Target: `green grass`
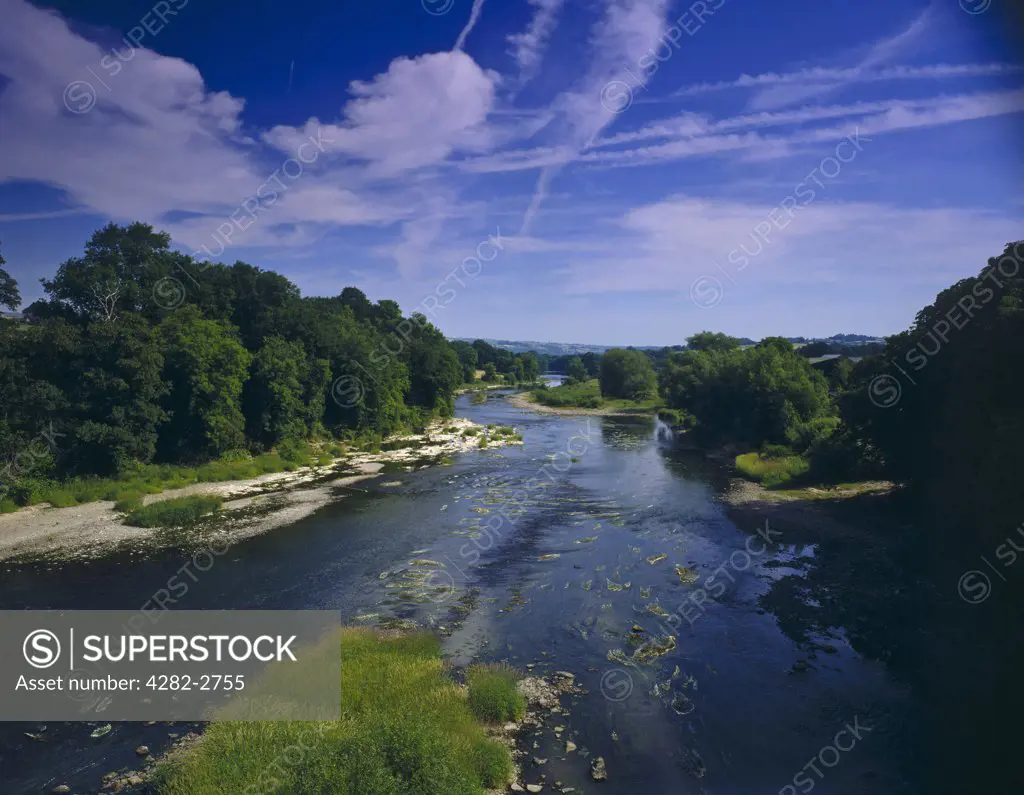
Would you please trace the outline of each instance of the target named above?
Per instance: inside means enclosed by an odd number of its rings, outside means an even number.
[[[79,477],[60,482],[41,480],[26,480],[15,484],[10,499],[19,506],[48,503],[54,507],[66,507],[102,500],[122,502],[148,494],[154,494],[199,483],[250,479],[265,474],[294,470],[315,464],[323,465],[333,462],[332,456],[344,454],[345,450],[341,445],[333,443],[318,451],[305,442],[283,444],[275,451],[251,457],[243,451],[235,451],[218,460],[195,466],[136,464],[121,475],[113,478]],[[0,511],[4,511],[3,503],[0,503]]]
[[[156,528],[179,527],[190,524],[203,516],[216,512],[223,502],[222,497],[210,495],[195,495],[174,499],[164,500],[136,508],[127,515],[125,522],[132,526],[147,528]]]
[[[513,771],[509,750],[489,737],[472,712],[468,698],[450,677],[440,655],[439,642],[432,634],[392,635],[359,628],[343,630],[341,644],[342,670],[342,719],[337,722],[223,722],[210,724],[197,746],[156,771],[157,791],[161,795],[221,795],[225,793],[269,792],[268,781],[276,779],[275,792],[297,795],[401,795],[408,793],[444,793],[448,795],[479,795],[487,788],[504,788]]]
[[[516,686],[521,676],[516,670],[503,664],[497,665],[473,665],[467,671],[466,680],[469,691],[469,704],[474,714],[479,720],[493,724],[521,720],[526,714],[526,700],[518,691]]]
[[[598,379],[592,379],[582,382],[561,385],[557,387],[536,390],[528,395],[528,399],[540,404],[555,408],[574,408],[619,410],[625,412],[654,412],[660,404],[660,399],[654,396],[646,399],[636,400],[605,398],[601,394]]]
[[[736,456],[735,463],[736,467],[741,474],[748,479],[755,481],[768,488],[776,487],[786,483],[807,473],[810,468],[809,462],[804,457],[796,455],[765,457],[759,453],[748,453]]]

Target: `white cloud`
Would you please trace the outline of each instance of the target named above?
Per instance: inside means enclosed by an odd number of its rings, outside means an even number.
[[[441,163],[457,150],[482,151],[491,148],[493,131],[485,124],[495,102],[496,73],[482,70],[471,57],[461,52],[426,54],[415,59],[399,58],[392,62],[387,71],[370,81],[354,81],[349,85],[352,98],[344,108],[344,120],[337,124],[321,124],[313,118],[302,128],[277,126],[264,135],[266,141],[286,151],[321,127],[325,138],[331,140],[331,152],[342,154],[369,164],[368,174],[373,177],[396,177],[407,171]]]
[[[609,255],[570,261],[561,273],[565,290],[576,293],[686,291],[698,276],[714,276],[728,288],[754,291],[763,286],[805,285],[812,282],[893,290],[909,284],[943,286],[977,269],[1005,243],[1019,236],[1019,224],[1008,214],[966,208],[912,208],[872,202],[844,203],[817,201],[795,209],[791,217],[774,211],[777,205],[692,197],[683,195],[639,207],[620,217],[617,222],[597,225],[608,233],[593,242],[602,243]],[[774,216],[782,221],[760,237],[754,231]]]
[[[930,6],[911,21],[907,28],[897,34],[882,38],[869,45],[859,54],[852,54],[857,60],[855,71],[864,72],[879,68],[883,65],[907,56],[919,47],[933,26],[936,20],[934,9]],[[751,108],[761,110],[780,108],[819,96],[842,87],[847,81],[840,79],[833,83],[809,82],[805,83],[791,82],[765,85],[752,96],[749,103]]]
[[[511,53],[518,63],[520,79],[523,83],[535,76],[539,68],[547,42],[557,26],[558,14],[565,0],[528,0],[536,9],[529,26],[524,32],[508,36],[507,40],[511,47]]]
[[[984,64],[939,64],[924,66],[896,66],[880,69],[865,69],[861,67],[839,68],[814,67],[786,73],[764,73],[756,75],[742,75],[734,80],[689,85],[675,93],[677,97],[690,96],[733,89],[759,88],[767,86],[822,83],[826,85],[909,80],[925,80],[1003,76],[1024,72],[1024,67],[1018,65],[1001,63]]]

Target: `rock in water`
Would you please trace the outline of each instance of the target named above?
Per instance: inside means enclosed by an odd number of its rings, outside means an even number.
[[[592,762],[591,773],[592,778],[596,781],[602,781],[607,779],[606,765],[602,757],[598,757]]]

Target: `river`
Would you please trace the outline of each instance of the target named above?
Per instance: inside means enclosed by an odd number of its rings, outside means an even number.
[[[802,773],[824,795],[923,793],[931,715],[925,696],[887,661],[855,649],[851,626],[809,631],[800,611],[818,609],[833,584],[806,576],[822,552],[815,543],[781,543],[752,520],[738,524],[719,498],[723,475],[701,457],[678,449],[650,420],[542,415],[511,407],[499,392],[480,405],[460,397],[456,412],[477,422],[513,425],[524,434],[525,445],[463,454],[451,465],[383,475],[293,526],[239,543],[195,579],[176,609],[337,609],[346,621],[418,623],[439,628],[453,663],[503,659],[535,673],[569,670],[589,692],[529,740],[523,781],[548,780],[583,792],[741,795],[808,791],[793,779]],[[177,548],[125,552],[87,561],[7,564],[0,582],[0,604],[6,609],[136,609],[145,603],[188,561],[191,550]],[[96,791],[104,772],[137,762],[131,750],[142,742],[157,751],[186,726],[119,724],[100,742],[81,723],[49,726],[39,742],[24,737],[33,727],[7,724],[0,731],[0,793],[39,792],[65,782],[75,791]],[[637,644],[668,633],[676,635],[675,648],[645,664],[623,662]],[[681,582],[677,564],[704,580],[718,571],[718,599],[695,607],[690,596],[698,586]],[[444,564],[423,582],[410,579],[416,557]],[[609,779],[599,785],[590,780],[590,761],[598,755],[606,761]],[[799,602],[772,596],[805,581]],[[566,754],[565,740],[578,748]]]

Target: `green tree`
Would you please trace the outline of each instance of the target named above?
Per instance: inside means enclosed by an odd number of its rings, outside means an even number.
[[[0,306],[5,306],[15,312],[21,304],[21,296],[15,279],[9,275],[3,267],[6,263],[2,255],[0,255]]]
[[[286,440],[302,440],[310,433],[304,401],[305,380],[309,374],[309,363],[301,343],[285,341],[282,337],[272,336],[266,339],[263,346],[252,359],[249,379],[244,387],[243,404],[248,437],[266,450]]]
[[[496,380],[497,376],[497,372],[495,364],[492,362],[487,362],[484,366],[484,373],[482,380],[486,382],[492,382]]]
[[[464,341],[457,341],[451,343],[459,358],[463,371],[463,382],[469,384],[473,383],[476,377],[477,361],[477,350],[470,344]]]
[[[154,300],[154,291],[158,289],[158,283],[175,271],[175,264],[186,258],[169,251],[170,236],[142,223],[134,223],[128,226],[109,224],[93,234],[86,246],[84,256],[70,259],[61,264],[53,280],[43,280],[43,286],[50,300],[65,307],[82,321],[111,322],[125,312],[144,312],[155,317],[162,315],[167,308]]]
[[[522,383],[530,383],[534,382],[538,379],[540,372],[540,365],[537,356],[532,352],[528,352],[517,355],[517,375]]]
[[[569,382],[576,383],[587,380],[588,376],[588,371],[582,359],[578,356],[570,359],[567,368],[567,374]]]
[[[170,387],[165,406],[171,419],[160,428],[159,449],[163,458],[174,461],[199,460],[216,457],[229,450],[243,447],[245,442],[245,420],[242,410],[242,391],[247,378],[251,357],[239,341],[234,329],[223,322],[203,319],[196,307],[184,307],[164,321],[160,329],[165,347],[164,377]]]
[[[1010,244],[975,277],[963,279],[938,294],[933,303],[919,311],[911,328],[887,339],[885,355],[858,363],[851,377],[852,388],[840,399],[842,417],[868,456],[878,456],[887,477],[903,485],[933,519],[946,527],[968,528],[994,542],[1007,536],[1007,529],[1017,526],[1024,515],[1024,493],[1019,486],[1020,457],[1024,444],[1024,344],[1024,243]]]
[[[634,349],[611,349],[603,354],[599,379],[602,396],[608,397],[634,400],[647,398],[655,394],[657,387],[657,380],[649,359],[641,352]]]
[[[699,351],[726,351],[735,349],[739,347],[740,343],[738,339],[719,332],[702,331],[695,334],[687,339],[687,345],[690,350]]]
[[[68,390],[70,439],[61,453],[62,470],[69,473],[111,475],[121,472],[132,462],[148,463],[154,458],[160,425],[169,417],[161,402],[169,390],[162,378],[164,360],[158,336],[147,322],[137,315],[126,314],[117,320],[107,323],[90,324],[80,336],[76,350],[64,363],[73,374],[74,388]]]

